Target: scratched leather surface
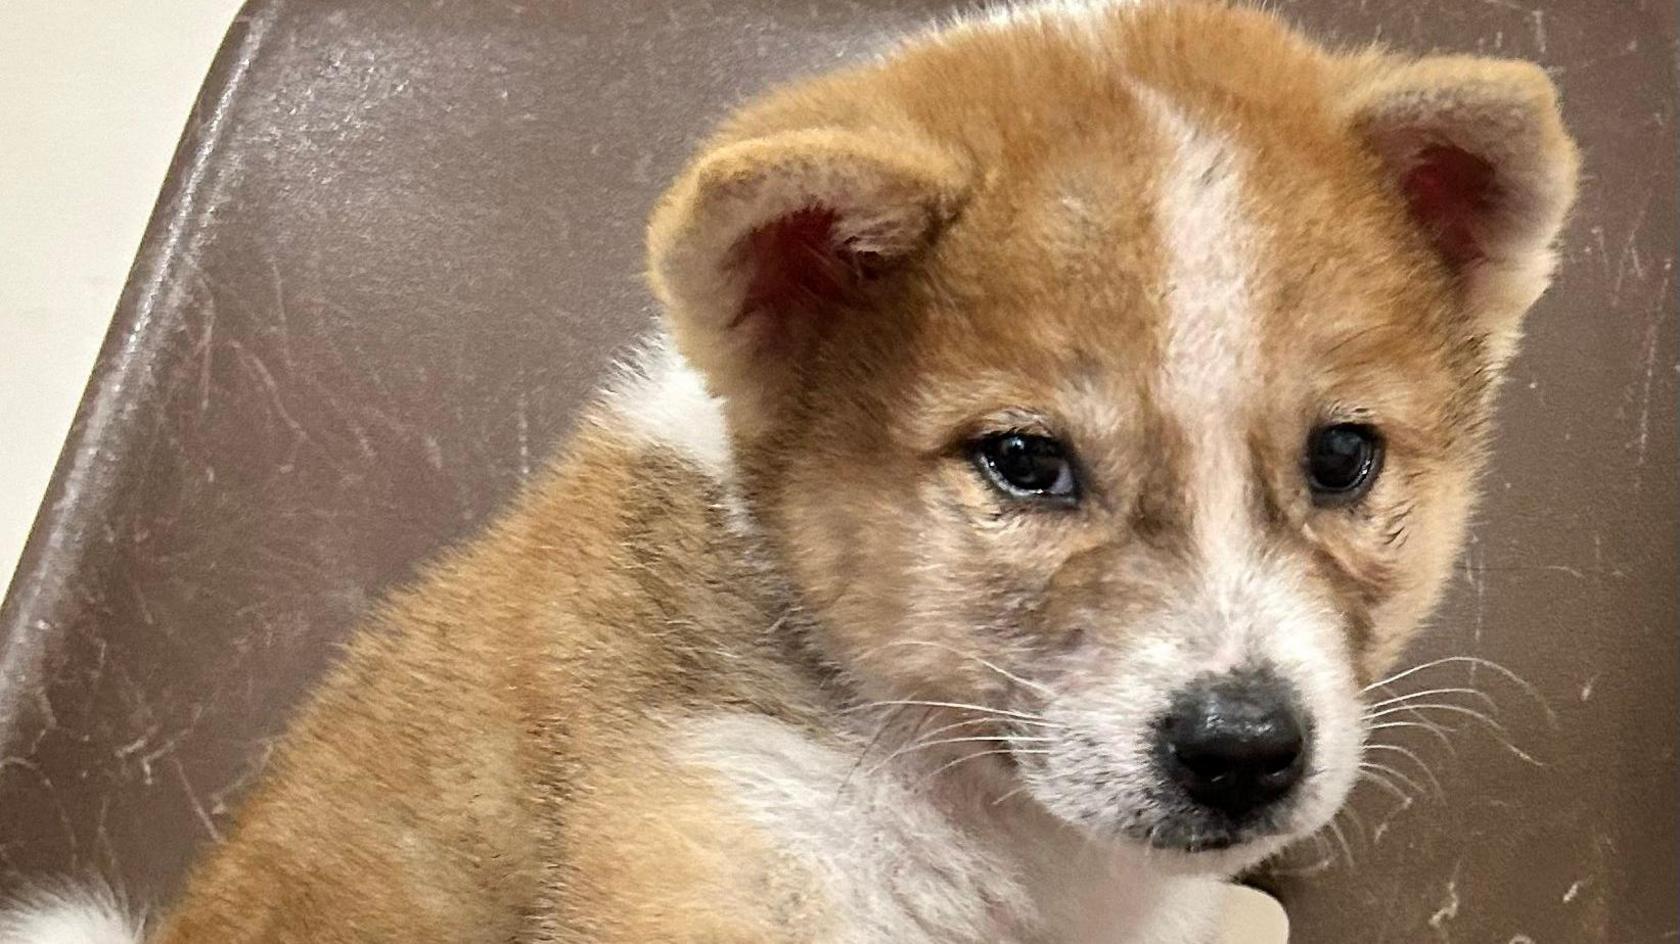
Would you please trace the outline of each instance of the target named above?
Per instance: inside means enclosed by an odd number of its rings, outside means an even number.
[[[191,858],[220,829],[285,716],[368,605],[442,545],[469,536],[565,432],[579,400],[646,319],[650,302],[639,281],[641,225],[651,201],[699,134],[733,102],[774,80],[862,56],[943,6],[874,0],[671,0],[639,4],[256,0],[232,31],[190,123],[0,625],[0,890],[42,873],[93,869],[117,877],[144,899],[169,896]],[[1474,679],[1498,699],[1509,739],[1547,766],[1527,764],[1470,722],[1453,739],[1458,757],[1428,739],[1409,743],[1438,773],[1442,795],[1403,808],[1382,788],[1362,787],[1333,865],[1305,849],[1270,880],[1292,905],[1300,941],[1672,941],[1676,920],[1676,300],[1675,6],[1665,0],[1430,0],[1401,3],[1281,0],[1275,6],[1345,39],[1532,56],[1553,68],[1588,156],[1588,180],[1557,288],[1535,311],[1529,345],[1513,370],[1485,514],[1438,624],[1416,655],[1477,654],[1506,663],[1544,692],[1556,723],[1490,669]],[[1442,686],[1465,682],[1463,671],[1432,676]]]

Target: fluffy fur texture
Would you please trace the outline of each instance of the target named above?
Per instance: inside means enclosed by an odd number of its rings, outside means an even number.
[[[1484,453],[1492,393],[1526,308],[1544,287],[1576,169],[1547,78],[1530,64],[1323,51],[1259,11],[1199,3],[1059,3],[972,20],[910,42],[883,61],[794,85],[745,108],[723,127],[657,207],[649,232],[651,278],[670,332],[593,411],[547,476],[485,535],[382,608],[298,719],[226,843],[207,857],[152,939],[164,944],[306,941],[791,942],[1079,942],[1185,944],[1206,940],[1217,882],[1325,824],[1356,778],[1365,725],[1361,689],[1390,663],[1436,600],[1461,538]],[[1178,792],[1162,761],[1162,725],[1188,685],[1254,671],[1278,678],[1307,721],[1306,770],[1295,790],[1244,820],[1216,814]],[[1387,457],[1370,493],[1348,504],[1316,500],[1302,468],[1313,430],[1350,421],[1380,429]],[[1001,433],[1053,437],[1065,446],[1079,489],[1058,502],[1012,496],[987,473],[974,444]]]
[[[103,885],[97,884],[85,888],[73,887],[41,889],[17,901],[8,903],[0,913],[0,944],[133,944],[141,940],[142,922],[119,896]]]
[[[734,474],[727,433],[718,401],[710,394],[701,375],[692,369],[666,338],[656,336],[628,359],[622,370],[623,378],[603,393],[603,407],[622,421],[621,432],[648,445],[672,448],[711,478],[728,482]]]

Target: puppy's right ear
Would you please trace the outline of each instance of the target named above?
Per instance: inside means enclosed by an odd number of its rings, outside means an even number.
[[[649,234],[651,284],[665,308],[680,351],[703,373],[712,392],[726,400],[732,423],[753,425],[794,382],[815,341],[842,319],[873,316],[874,287],[913,263],[960,207],[968,190],[970,176],[960,160],[929,143],[903,134],[818,127],[728,143],[702,155],[664,197],[652,217]]]

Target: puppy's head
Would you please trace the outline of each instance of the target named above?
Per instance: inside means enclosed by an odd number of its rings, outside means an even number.
[[[1328,54],[1256,12],[1186,3],[1030,12],[929,37],[870,67],[804,83],[745,110],[727,126],[662,202],[651,227],[652,278],[681,349],[725,403],[743,488],[821,630],[820,644],[869,699],[972,705],[973,762],[1072,824],[1198,870],[1238,868],[1325,823],[1355,781],[1364,734],[1362,689],[1389,663],[1436,599],[1462,534],[1484,452],[1491,394],[1527,309],[1550,277],[1553,240],[1572,197],[1577,162],[1546,77],[1533,65],[1477,59]]]

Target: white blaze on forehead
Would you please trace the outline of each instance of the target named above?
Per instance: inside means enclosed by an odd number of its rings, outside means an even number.
[[[1156,613],[1127,622],[1124,644],[1062,678],[1044,715],[1064,731],[1041,756],[1024,761],[1035,798],[1060,816],[1122,834],[1156,830],[1175,814],[1160,802],[1166,787],[1157,758],[1159,723],[1193,679],[1261,666],[1287,681],[1311,721],[1310,772],[1283,813],[1279,831],[1218,854],[1186,858],[1193,869],[1246,865],[1328,822],[1358,775],[1362,709],[1339,619],[1308,571],[1288,555],[1268,553],[1249,499],[1258,487],[1249,448],[1249,420],[1263,383],[1257,326],[1260,261],[1270,235],[1246,214],[1244,171],[1253,159],[1234,140],[1179,107],[1158,90],[1138,88],[1138,100],[1162,147],[1154,211],[1162,263],[1161,358],[1155,379],[1163,417],[1184,434],[1186,454],[1176,473],[1188,501],[1195,563]]]
[[[1251,295],[1252,265],[1259,243],[1244,214],[1242,195],[1243,156],[1217,131],[1199,126],[1157,91],[1142,89],[1139,94],[1168,148],[1156,210],[1165,263],[1165,351],[1159,383],[1164,406],[1187,436],[1191,461],[1187,473],[1198,543],[1205,555],[1224,557],[1245,542],[1249,528],[1245,511],[1250,470],[1240,415],[1253,393],[1256,355]]]
[[[1322,773],[1308,790],[1321,813],[1333,809],[1352,783],[1360,737],[1356,688],[1337,615],[1313,598],[1300,573],[1285,560],[1268,558],[1257,540],[1248,496],[1257,488],[1247,443],[1247,411],[1261,390],[1254,296],[1255,262],[1264,250],[1262,236],[1243,211],[1244,153],[1214,129],[1198,125],[1159,93],[1144,89],[1140,96],[1168,147],[1156,212],[1165,260],[1165,354],[1160,370],[1161,399],[1172,420],[1184,431],[1189,452],[1184,481],[1191,503],[1200,585],[1182,599],[1184,610],[1172,620],[1183,631],[1200,637],[1184,651],[1202,671],[1227,671],[1258,659],[1289,681],[1314,719]],[[1180,664],[1160,675],[1160,691],[1170,691],[1186,668]]]

